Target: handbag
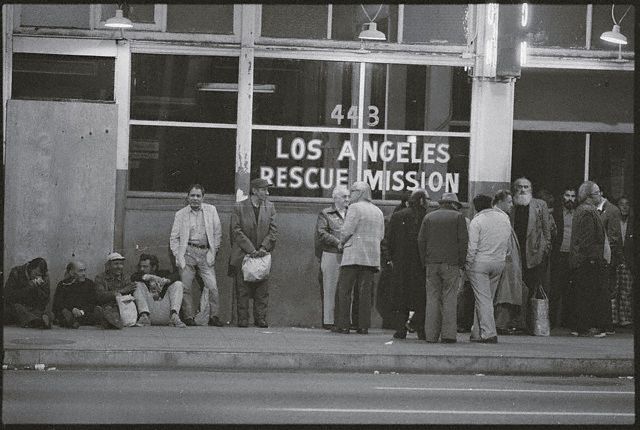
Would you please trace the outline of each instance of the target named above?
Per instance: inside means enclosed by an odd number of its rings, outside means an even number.
[[[529,327],[531,327],[532,334],[536,336],[550,336],[549,305],[549,301],[543,287],[539,284],[529,301],[530,310],[529,315]]]
[[[267,279],[269,275],[271,266],[271,254],[267,252],[266,256],[253,258],[246,254],[242,263],[242,268],[243,278],[245,282],[259,282]]]
[[[133,295],[118,295],[116,299],[120,315],[120,319],[124,327],[130,327],[135,325],[137,321],[137,310]]]

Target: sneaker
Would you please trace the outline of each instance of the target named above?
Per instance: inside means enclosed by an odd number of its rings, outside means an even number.
[[[188,326],[196,326],[196,324],[194,318],[190,317],[191,318],[185,318],[184,323]]]
[[[397,331],[393,334],[393,338],[400,339],[405,339],[407,335],[407,331],[406,328],[404,328],[402,329]]]
[[[151,323],[149,315],[146,313],[144,313],[139,316],[139,318],[137,324],[142,327],[147,326],[151,326]]]
[[[594,330],[590,330],[589,333],[592,337],[597,338],[602,338],[608,336],[606,335],[611,333],[600,330],[596,329]]]
[[[357,334],[366,335],[368,334],[368,329],[366,328],[360,328],[356,330]]]
[[[167,326],[171,326],[181,328],[185,328],[188,326],[183,322],[181,321],[177,313],[175,313],[175,312],[171,314],[170,320]]]
[[[579,336],[579,335],[578,331],[572,331],[569,333],[573,336],[577,336],[575,337]]]
[[[604,331],[606,335],[614,335],[616,333],[614,328],[609,328]]]

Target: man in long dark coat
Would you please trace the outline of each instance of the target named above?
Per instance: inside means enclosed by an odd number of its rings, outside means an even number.
[[[411,326],[415,327],[419,339],[425,340],[424,324],[425,320],[425,274],[419,254],[417,240],[418,234],[422,221],[428,210],[428,193],[423,189],[415,189],[409,199],[409,207],[394,213],[391,217],[385,237],[388,256],[393,267],[391,286],[391,299],[396,331],[393,337],[401,339],[406,338],[407,330],[406,324],[410,311],[414,311]]]

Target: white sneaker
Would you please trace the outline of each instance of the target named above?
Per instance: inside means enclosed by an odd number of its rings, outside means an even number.
[[[179,328],[183,328],[187,327],[186,324],[181,321],[177,313],[172,313],[169,321],[168,326],[178,327]]]

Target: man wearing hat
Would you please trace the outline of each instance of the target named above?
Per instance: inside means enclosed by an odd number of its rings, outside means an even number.
[[[107,257],[107,261],[105,264],[105,271],[97,275],[95,279],[95,283],[98,305],[95,309],[94,314],[96,314],[96,322],[101,324],[106,328],[116,328],[121,329],[123,326],[119,314],[116,298],[117,295],[123,295],[132,294],[135,289],[135,284],[124,273],[124,264],[125,258],[120,254],[116,252],[112,252]]]
[[[170,238],[170,248],[175,257],[183,288],[182,310],[185,324],[191,326],[196,325],[194,318],[195,314],[192,291],[194,287],[194,278],[198,270],[208,292],[209,308],[209,318],[208,325],[220,327],[224,325],[218,318],[219,306],[219,297],[214,266],[217,253],[221,243],[221,223],[215,206],[203,203],[204,193],[204,187],[199,184],[193,184],[189,189],[187,199],[189,205],[176,212]]]
[[[268,296],[268,279],[255,282],[246,282],[243,277],[242,270],[242,263],[246,254],[253,258],[263,257],[274,249],[277,238],[277,228],[275,222],[276,211],[274,205],[267,198],[269,194],[268,189],[272,184],[265,179],[259,178],[250,181],[250,198],[236,203],[231,218],[230,228],[231,252],[229,264],[229,275],[235,277],[236,302],[237,309],[238,327],[247,327],[249,319],[249,299],[253,297],[253,311],[254,325],[263,328],[268,327],[267,318]]]
[[[427,214],[423,220],[418,236],[418,244],[421,260],[426,269],[426,310],[425,337],[427,342],[434,343],[439,340],[443,343],[455,343],[457,330],[457,289],[462,270],[465,264],[468,244],[468,236],[466,220],[463,214],[459,212],[461,205],[455,193],[444,193],[439,201],[440,208]]]

